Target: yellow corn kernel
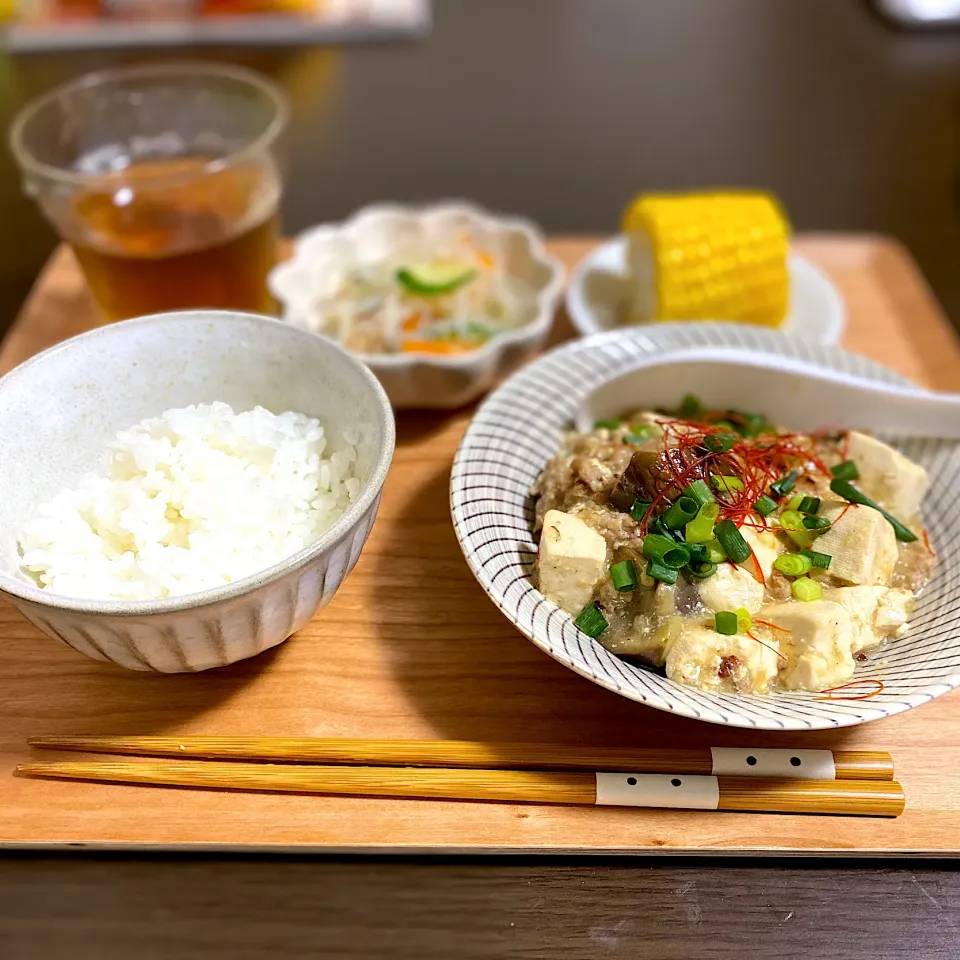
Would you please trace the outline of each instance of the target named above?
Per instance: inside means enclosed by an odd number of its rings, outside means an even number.
[[[626,209],[622,225],[629,238],[629,261],[636,283],[630,318],[633,322],[695,320],[727,320],[776,327],[787,315],[789,292],[787,263],[789,224],[778,202],[767,193],[715,193],[638,196]]]

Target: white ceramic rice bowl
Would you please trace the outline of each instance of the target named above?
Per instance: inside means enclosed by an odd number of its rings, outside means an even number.
[[[263,652],[296,632],[331,598],[355,564],[373,524],[394,446],[394,416],[382,388],[363,365],[327,341],[274,320],[254,315],[214,311],[193,311],[157,315],[102,327],[59,344],[16,368],[0,380],[0,592],[39,629],[90,657],[137,670],[188,672],[223,666]],[[120,431],[168,409],[220,400],[240,411],[259,404],[276,413],[292,410],[318,417],[332,440],[348,428],[357,429],[361,494],[319,539],[285,560],[254,575],[216,589],[159,600],[133,602],[78,600],[42,590],[18,573],[16,532],[38,505],[100,465],[108,445]]]
[[[932,485],[924,505],[929,534],[939,557],[931,579],[920,598],[907,637],[885,643],[857,668],[854,679],[877,679],[884,685],[881,693],[866,700],[827,700],[813,692],[790,692],[766,696],[713,694],[682,685],[617,657],[575,628],[572,618],[536,590],[530,580],[537,547],[532,531],[533,503],[529,490],[586,396],[652,356],[662,361],[712,351],[716,357],[746,349],[804,359],[829,369],[889,383],[905,383],[898,375],[866,359],[840,350],[741,325],[685,323],[599,334],[555,349],[511,378],[483,403],[470,425],[456,457],[451,480],[451,503],[456,532],[470,568],[495,604],[518,629],[551,657],[605,688],[652,707],[695,719],[753,729],[802,731],[854,725],[902,712],[960,686],[960,444],[932,439],[911,439],[895,444],[929,471]],[[740,383],[736,403],[759,412],[768,412],[763,396],[749,397]],[[691,385],[679,373],[671,383],[677,395],[662,397],[663,405],[674,403]],[[708,403],[718,402],[722,384],[698,384]]]

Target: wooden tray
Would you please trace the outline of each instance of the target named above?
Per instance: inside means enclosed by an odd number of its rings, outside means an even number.
[[[450,462],[471,412],[400,414],[397,452],[376,527],[355,571],[327,609],[293,639],[256,659],[206,674],[165,676],[135,673],[90,661],[44,637],[6,604],[0,603],[0,838],[4,845],[117,846],[390,852],[640,852],[679,853],[955,854],[960,852],[960,694],[953,693],[909,713],[854,729],[800,736],[750,733],[678,719],[607,693],[547,658],[510,627],[474,582],[460,554],[447,513]],[[535,740],[600,744],[760,745],[891,749],[909,801],[906,814],[895,821],[469,803],[243,794],[24,780],[7,773],[28,755],[26,737],[41,734],[250,734]],[[802,238],[796,246],[835,279],[846,299],[850,324],[844,344],[932,387],[960,389],[960,346],[905,251],[884,238],[823,236]],[[47,266],[0,355],[0,372],[59,339],[95,325],[93,310],[72,254],[61,248]],[[595,241],[559,238],[551,246],[569,265],[577,261]],[[558,337],[570,331],[561,319]]]

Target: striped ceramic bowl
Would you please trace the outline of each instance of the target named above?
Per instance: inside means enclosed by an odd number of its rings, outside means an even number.
[[[257,654],[286,640],[330,600],[356,562],[372,527],[394,447],[394,417],[385,393],[368,369],[331,342],[283,323],[254,315],[214,311],[189,311],[152,316],[96,329],[49,349],[0,380],[0,594],[41,630],[90,657],[137,670],[188,672],[223,666]],[[148,601],[80,600],[42,590],[18,573],[16,531],[39,504],[98,465],[117,432],[167,409],[221,400],[245,411],[259,404],[275,412],[294,410],[319,418],[332,438],[349,428],[357,433],[362,490],[347,510],[321,537],[292,556],[252,576],[204,592]]]
[[[850,696],[871,692],[869,699],[825,699],[818,693],[794,692],[766,696],[713,694],[682,685],[620,659],[576,629],[571,617],[541,595],[530,582],[537,544],[532,532],[533,504],[529,490],[548,459],[557,451],[561,435],[588,394],[649,358],[668,359],[709,352],[716,357],[748,350],[809,361],[832,371],[852,374],[890,384],[905,383],[898,375],[863,358],[829,347],[746,326],[685,323],[600,334],[564,345],[515,375],[487,399],[472,421],[456,457],[451,483],[452,510],[456,532],[469,566],[491,599],[520,631],[550,656],[597,684],[648,706],[708,722],[758,729],[802,731],[855,725],[911,709],[960,685],[960,460],[960,444],[932,439],[892,440],[910,457],[925,466],[932,478],[925,509],[930,537],[939,556],[931,581],[919,599],[907,637],[881,645],[857,671],[855,679],[881,681],[859,685]],[[763,396],[756,396],[751,408],[767,412]]]

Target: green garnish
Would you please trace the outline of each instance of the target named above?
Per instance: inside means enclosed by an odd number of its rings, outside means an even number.
[[[820,599],[822,595],[822,587],[820,583],[805,576],[803,576],[793,581],[791,585],[791,594],[793,598],[799,601],[810,602]]]
[[[719,505],[713,501],[704,504],[700,507],[695,517],[685,524],[685,541],[690,544],[702,544],[714,539],[714,525],[719,515]]]
[[[716,565],[724,561],[728,558],[723,547],[716,538],[707,542],[702,545],[706,552],[706,560]]]
[[[588,636],[592,638],[596,638],[606,630],[609,625],[596,603],[591,603],[583,609],[574,622],[579,629]]]
[[[634,562],[630,559],[613,564],[610,568],[610,575],[613,586],[619,592],[627,592],[635,590],[638,584],[637,574]]]
[[[715,573],[717,569],[717,563],[708,561],[695,561],[690,564],[688,569],[691,578],[700,581],[707,579]]]
[[[752,551],[733,521],[728,519],[724,519],[715,525],[715,535],[727,556],[735,563],[743,563],[752,555]]]
[[[713,502],[715,498],[707,483],[701,479],[696,479],[683,489],[682,495],[693,500],[701,507],[707,503]]]
[[[856,463],[852,460],[846,460],[830,468],[830,472],[834,478],[848,481],[858,479],[860,475]]]
[[[678,569],[655,560],[651,560],[647,568],[646,572],[649,577],[660,581],[669,585],[675,584],[678,578]]]
[[[695,421],[699,419],[706,410],[698,397],[692,394],[687,394],[683,398],[678,409],[678,413],[681,418],[687,420]]]
[[[622,424],[620,420],[616,419],[608,419],[604,420],[598,420],[595,422],[594,429],[603,429],[614,430],[619,428]]]
[[[638,445],[646,442],[659,434],[659,428],[652,424],[642,423],[630,425],[630,433],[624,438],[624,442],[628,444]]]
[[[810,515],[803,516],[802,524],[805,529],[822,532],[831,527],[831,522],[828,518]]]
[[[813,562],[809,557],[799,553],[797,554],[785,554],[776,558],[773,563],[773,568],[787,576],[794,577],[802,576],[808,573],[813,567]]]
[[[804,515],[796,510],[786,510],[779,517],[781,527],[796,544],[803,548],[810,548],[817,534],[804,526]]]
[[[824,553],[811,550],[803,550],[802,555],[807,557],[811,562],[813,567],[823,569],[828,569],[832,559],[831,555]]]
[[[793,469],[785,476],[771,485],[771,490],[775,497],[779,498],[784,496],[792,491],[800,474],[800,469]]]
[[[835,478],[830,485],[831,490],[850,502],[872,508],[881,513],[893,527],[896,538],[902,542],[915,542],[918,538],[912,531],[864,494],[845,480]]]
[[[716,475],[710,475],[710,482],[718,492],[737,492],[741,491],[746,487],[740,478],[734,476]]]
[[[710,434],[704,437],[703,444],[712,452],[717,454],[727,452],[732,449],[737,440],[736,434],[727,433],[721,434]]]
[[[640,522],[652,504],[638,499],[634,501],[634,502],[629,512],[630,517],[635,521]]]
[[[674,540],[657,533],[650,533],[645,536],[641,547],[643,555],[648,559],[652,561],[666,562],[664,558],[671,557],[671,562],[667,562],[667,566],[676,566],[673,562],[682,554],[685,563],[689,556],[684,548]],[[680,562],[677,567],[685,565]]]
[[[765,517],[771,515],[777,508],[777,502],[764,494],[754,505],[756,512]]]
[[[663,517],[663,521],[668,528],[679,529],[683,527],[698,514],[698,504],[692,498],[681,496],[668,508]]]
[[[804,496],[795,509],[804,514],[815,514],[819,511],[821,504],[821,499],[816,497]]]
[[[728,636],[736,635],[739,631],[739,626],[737,614],[731,611],[720,611],[715,614],[715,629],[717,633]]]
[[[802,494],[795,494],[787,503],[784,509],[791,511],[797,511],[804,498]]]
[[[745,608],[741,607],[735,611],[739,632],[746,633],[753,627],[753,620],[751,614]]]

